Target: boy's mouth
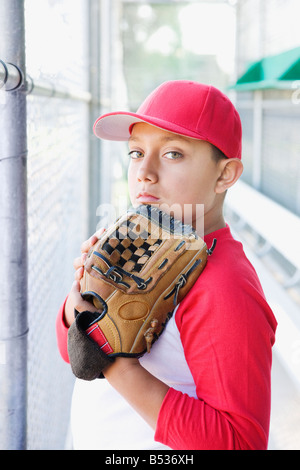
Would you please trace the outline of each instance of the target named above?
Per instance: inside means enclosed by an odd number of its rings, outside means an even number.
[[[138,193],[136,198],[137,202],[141,203],[154,203],[159,201],[159,198],[151,194],[144,191]]]

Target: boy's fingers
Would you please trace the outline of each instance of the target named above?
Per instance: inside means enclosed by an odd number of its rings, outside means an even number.
[[[75,280],[72,285],[70,293],[71,293],[76,297],[79,299],[80,297],[81,299],[80,288],[80,282],[76,280]]]
[[[97,310],[95,306],[89,302],[83,299],[83,298],[80,292],[80,284],[79,282],[75,280],[72,285],[71,289],[70,294],[72,293],[74,305],[75,304],[76,311],[81,312],[87,310],[88,310],[92,312]]]
[[[70,298],[72,298],[72,302],[75,306],[76,305],[82,301],[82,297],[80,291],[80,285],[79,281],[75,280],[72,285],[69,295]]]
[[[92,246],[96,243],[105,230],[104,228],[101,228],[87,240],[81,244],[81,252],[83,253],[87,253]]]
[[[95,234],[98,239],[100,238],[103,233],[104,233],[106,229],[103,227],[101,228],[97,231],[96,232]]]
[[[73,323],[75,318],[74,313],[75,309],[80,312],[87,310],[93,312],[97,310],[94,305],[89,302],[84,300],[80,292],[80,281],[75,280],[72,285],[69,293],[65,307],[65,311],[64,314],[66,323],[69,327]]]
[[[93,246],[95,244],[98,238],[94,235],[89,238],[89,239],[82,243],[81,248],[81,252],[83,253],[88,252],[92,245]]]
[[[82,279],[83,275],[84,269],[83,267],[80,267],[75,271],[74,276],[74,277],[76,281],[80,281]]]
[[[74,259],[73,264],[75,271],[74,275],[75,281],[80,281],[83,276],[84,269],[83,267],[85,263],[87,256],[87,254],[91,247],[98,241],[101,236],[105,231],[105,229],[103,228],[99,230],[87,240],[86,241],[82,243],[81,250],[81,256],[78,257]]]
[[[83,266],[85,262],[87,257],[87,253],[81,253],[83,254],[79,257],[75,258],[73,262],[73,266],[75,270],[78,269]]]

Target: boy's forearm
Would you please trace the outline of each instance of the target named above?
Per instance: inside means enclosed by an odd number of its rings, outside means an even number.
[[[169,387],[151,374],[139,364],[138,359],[124,358],[117,358],[114,363],[104,370],[104,376],[117,392],[121,394],[125,399],[141,416],[151,427],[155,430],[160,409],[165,396],[169,389]]]

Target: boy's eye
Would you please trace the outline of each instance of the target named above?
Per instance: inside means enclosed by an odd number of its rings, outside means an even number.
[[[166,153],[165,152],[164,157],[172,160],[174,160],[180,158],[184,155],[183,154],[177,151],[171,151]]]
[[[138,159],[143,157],[143,153],[139,151],[135,150],[133,150],[128,153],[128,154],[131,159]]]

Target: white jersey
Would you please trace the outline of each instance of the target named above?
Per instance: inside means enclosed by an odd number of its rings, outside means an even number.
[[[154,440],[154,431],[126,401],[105,379],[97,379],[91,382],[77,379],[75,384],[72,402],[71,417],[71,426],[74,450],[98,450],[102,449],[109,450],[141,450],[170,449]],[[139,360],[144,368],[171,387],[196,398],[195,384],[185,359],[178,329],[175,320],[176,311],[173,316],[168,322],[160,340],[154,343],[150,354],[146,354]]]

